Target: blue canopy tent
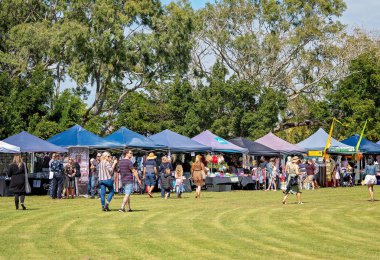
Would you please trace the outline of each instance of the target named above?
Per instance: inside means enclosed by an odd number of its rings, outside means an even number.
[[[27,132],[24,131],[20,133],[9,137],[3,140],[5,142],[15,146],[20,147],[20,151],[23,152],[67,152],[67,149],[61,147],[53,144],[47,141],[41,139]]]
[[[248,149],[247,148],[243,148],[232,143],[218,136],[207,130],[203,132],[192,138],[192,140],[193,140],[204,145],[212,147],[212,151],[220,152],[233,153],[248,153]]]
[[[187,137],[166,129],[166,130],[163,131],[154,135],[148,137],[152,140],[157,144],[165,146],[168,149],[173,152],[200,152],[211,151],[211,147],[203,145]]]
[[[328,133],[326,132],[321,128],[319,128],[316,132],[304,140],[298,143],[297,145],[304,148],[309,151],[314,150],[321,151],[325,149],[326,144],[328,137]],[[350,145],[340,142],[333,138],[331,138],[331,143],[329,150],[337,150],[342,148],[347,150],[347,152],[354,152],[354,147]]]
[[[364,153],[369,154],[380,154],[380,144],[374,143],[363,137],[360,143],[359,150]],[[352,145],[350,146],[356,147],[357,144],[360,138],[360,135],[356,134],[355,134],[350,137],[346,139],[341,141],[343,143],[347,145]]]
[[[150,139],[142,135],[130,130],[125,127],[121,127],[120,129],[111,134],[104,138],[106,141],[110,141],[111,142],[116,143],[122,146],[129,147],[143,148],[152,149],[161,149],[165,148],[165,146],[159,145]]]
[[[48,141],[56,145],[63,147],[78,147],[101,148],[116,148],[121,146],[117,144],[109,141],[107,141],[93,133],[90,132],[78,125],[72,127],[48,139]]]

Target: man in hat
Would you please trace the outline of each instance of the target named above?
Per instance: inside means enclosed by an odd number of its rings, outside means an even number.
[[[285,204],[289,194],[293,194],[296,193],[297,199],[298,204],[303,204],[301,201],[301,194],[299,185],[298,178],[300,174],[298,165],[299,161],[299,159],[296,155],[292,158],[292,162],[289,166],[289,174],[290,178],[287,189],[284,192],[284,197],[282,203]]]
[[[145,185],[146,185],[148,189],[147,192],[149,197],[152,198],[152,192],[156,184],[157,177],[158,175],[156,161],[157,155],[156,157],[152,151],[147,157],[145,163],[144,162],[143,174],[143,178],[145,181]]]

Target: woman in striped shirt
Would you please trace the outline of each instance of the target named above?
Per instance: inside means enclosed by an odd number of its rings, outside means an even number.
[[[99,185],[101,192],[101,200],[102,210],[105,211],[110,211],[109,206],[114,194],[113,173],[117,163],[117,159],[114,160],[113,165],[111,155],[109,152],[103,152],[99,166]],[[105,200],[106,192],[106,188],[108,189],[109,193],[107,200],[106,202]]]

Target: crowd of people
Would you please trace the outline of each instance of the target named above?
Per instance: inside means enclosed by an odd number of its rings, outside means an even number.
[[[86,198],[92,198],[99,197],[102,211],[110,211],[110,204],[115,193],[115,186],[119,193],[123,193],[124,197],[119,208],[119,212],[131,212],[131,194],[135,191],[134,184],[138,185],[141,191],[145,191],[149,198],[153,198],[153,190],[158,186],[161,191],[161,198],[169,199],[171,191],[175,191],[176,197],[181,198],[184,191],[184,168],[190,171],[190,178],[195,190],[195,198],[200,199],[202,187],[205,183],[205,178],[210,172],[208,161],[213,160],[206,156],[196,155],[193,162],[188,165],[182,161],[178,160],[174,162],[170,156],[161,156],[161,163],[157,166],[157,156],[151,152],[141,160],[142,170],[137,169],[132,150],[125,150],[119,159],[108,152],[98,153],[90,160],[88,181]],[[311,189],[318,189],[322,183],[318,183],[320,165],[313,159],[304,160],[296,156],[292,157],[288,156],[285,166],[282,166],[280,158],[269,158],[261,157],[259,164],[254,160],[250,161],[249,168],[242,172],[246,175],[251,176],[255,189],[260,189],[266,191],[282,189],[284,193],[282,203],[286,205],[289,194],[296,194],[298,204],[302,204],[301,197],[301,190],[306,188]],[[73,198],[78,195],[77,181],[80,176],[80,164],[70,157],[61,158],[60,154],[54,153],[49,163],[51,183],[49,192],[52,199]],[[344,158],[330,158],[324,161],[326,170],[327,182],[331,182],[331,187],[339,187],[344,183],[349,186],[355,185],[355,169],[356,165]],[[9,168],[8,174],[11,178],[10,189],[15,195],[15,207],[19,210],[20,200],[22,209],[26,209],[24,204],[26,195],[30,189],[27,177],[27,168],[21,156],[16,154]],[[377,181],[376,177],[377,171],[376,163],[371,157],[363,171],[363,177],[362,184],[367,184],[371,202],[375,200],[373,188]],[[230,172],[238,173],[242,165],[238,165],[236,160],[231,160],[233,164],[228,168]],[[223,171],[227,169],[219,168]]]

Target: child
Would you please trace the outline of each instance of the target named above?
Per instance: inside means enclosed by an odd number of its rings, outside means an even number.
[[[175,177],[176,183],[175,181],[175,186],[177,197],[177,198],[181,198],[181,196],[183,188],[183,170],[182,165],[177,165],[175,171]]]
[[[170,193],[172,184],[172,178],[171,173],[169,168],[166,168],[164,172],[162,172],[161,177],[161,182],[162,188],[164,191],[164,195],[165,199],[167,199]]]

